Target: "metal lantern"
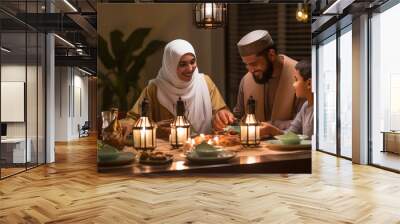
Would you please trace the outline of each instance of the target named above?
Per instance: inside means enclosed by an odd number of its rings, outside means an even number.
[[[179,96],[176,106],[177,115],[173,122],[171,124],[171,130],[170,141],[171,145],[175,148],[178,148],[182,146],[186,143],[190,136],[190,123],[186,118],[184,115],[185,114],[185,110],[184,103]]]
[[[194,20],[197,27],[200,28],[212,29],[220,27],[222,27],[225,25],[227,9],[227,4],[225,3],[197,3],[194,7]]]
[[[249,97],[247,104],[247,112],[243,118],[242,118],[240,126],[241,128],[241,144],[245,146],[255,146],[260,144],[260,124],[257,120],[255,116],[255,103],[256,103],[252,96]]]
[[[139,150],[151,150],[155,149],[156,145],[156,132],[157,126],[155,122],[153,122],[149,116],[149,103],[147,99],[146,98],[142,101],[141,108],[141,116],[136,122],[133,128],[133,138],[134,148],[138,149]]]

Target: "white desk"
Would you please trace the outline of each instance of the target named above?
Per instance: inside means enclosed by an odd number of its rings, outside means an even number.
[[[7,138],[5,139],[1,139],[1,143],[2,151],[10,150],[11,148],[12,152],[12,162],[15,163],[20,163],[31,162],[31,148],[32,142],[30,138],[27,138],[27,142],[26,153],[25,155],[25,138]],[[24,160],[27,159],[27,161]]]

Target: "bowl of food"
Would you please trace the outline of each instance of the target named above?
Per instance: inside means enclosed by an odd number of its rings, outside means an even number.
[[[119,150],[114,147],[107,144],[104,144],[100,146],[98,152],[98,157],[99,161],[111,161],[117,159],[119,156]]]
[[[139,162],[142,164],[151,165],[162,165],[171,163],[173,160],[173,155],[161,152],[157,151],[159,152],[142,152],[139,158]]]
[[[194,150],[194,151],[198,156],[207,157],[215,157],[219,155],[223,150],[222,148],[216,147],[207,143],[208,142],[203,141],[202,143],[197,145]]]
[[[278,135],[273,137],[277,139],[283,144],[292,145],[295,145],[300,144],[300,143],[302,139],[298,135],[294,133],[289,131],[283,135]]]

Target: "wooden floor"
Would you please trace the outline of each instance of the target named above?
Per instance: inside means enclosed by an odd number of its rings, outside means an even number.
[[[123,175],[107,174],[99,174],[96,170],[96,148],[94,139],[87,138],[80,141],[57,145],[55,164],[40,167],[0,181],[0,223],[174,223],[318,223],[400,223],[400,175],[368,166],[352,165],[350,161],[341,159],[319,152],[313,152],[313,175],[226,175],[158,176],[135,177]]]
[[[10,168],[6,167],[8,168],[1,168],[1,176],[2,178],[5,177],[21,172],[26,170],[26,168],[25,167],[21,168],[20,167],[16,168]]]

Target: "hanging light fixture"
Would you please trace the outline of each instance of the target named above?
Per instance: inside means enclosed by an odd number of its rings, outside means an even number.
[[[309,5],[306,3],[298,3],[298,6],[296,12],[296,20],[300,22],[306,23],[308,22],[310,17],[309,14]]]
[[[184,115],[185,114],[185,110],[184,103],[181,99],[181,97],[179,97],[176,106],[177,115],[173,122],[171,124],[171,129],[170,142],[173,148],[178,148],[182,146],[186,143],[190,136],[190,123],[186,118]]]
[[[10,53],[12,51],[7,48],[5,47],[0,47],[0,50],[6,52],[6,53]]]
[[[149,103],[148,101],[145,97],[141,105],[141,115],[134,125],[133,130],[133,139],[134,147],[138,150],[145,150],[143,151],[151,150],[155,149],[156,145],[156,132],[157,126],[155,122],[153,122],[149,116]]]
[[[255,146],[259,144],[260,144],[260,123],[256,120],[255,113],[255,101],[254,99],[251,95],[247,103],[247,112],[243,118],[242,117],[240,128],[241,126],[241,144],[245,146]]]
[[[197,3],[194,7],[194,19],[195,25],[199,28],[212,29],[220,27],[222,27],[225,25],[227,9],[227,4],[225,3]]]

